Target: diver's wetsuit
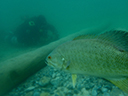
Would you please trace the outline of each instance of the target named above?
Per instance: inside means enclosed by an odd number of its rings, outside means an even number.
[[[40,40],[42,37],[42,41],[40,42],[44,42],[44,44],[45,44],[51,41],[58,39],[58,33],[56,29],[52,25],[48,24],[44,16],[41,15],[37,17],[33,17],[24,21],[24,23],[19,26],[14,33],[15,37],[17,37],[17,41],[20,43],[22,43],[26,45],[31,45],[35,44],[40,41]],[[50,36],[49,32],[49,30],[52,34]],[[51,40],[48,40],[49,37]]]

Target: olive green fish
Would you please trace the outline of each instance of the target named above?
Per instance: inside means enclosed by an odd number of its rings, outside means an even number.
[[[128,33],[124,31],[118,30],[112,30],[99,35],[91,35],[79,36],[72,41],[67,42],[59,46],[48,55],[46,59],[46,62],[48,65],[58,69],[63,70],[72,74],[73,84],[74,88],[76,82],[77,74],[81,74],[95,76],[104,78],[108,80],[117,86],[121,89],[128,94]]]

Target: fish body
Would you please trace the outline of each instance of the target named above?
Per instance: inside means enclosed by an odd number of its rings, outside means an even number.
[[[64,58],[65,61],[65,65],[69,60],[70,62],[70,64],[68,69],[65,69],[62,65],[60,69],[62,69],[69,72],[73,74],[83,74],[96,76],[101,77],[112,78],[119,77],[128,76],[128,54],[120,51],[115,48],[112,46],[99,40],[91,39],[93,40],[87,39],[88,40],[81,39],[83,40],[76,40],[68,42],[60,46],[56,49],[54,50],[56,54],[57,52],[59,57],[59,54],[61,58]],[[62,63],[63,62],[60,58],[61,62],[56,56],[57,61]],[[51,56],[53,60],[54,58],[51,52]],[[62,64],[63,65],[64,63]]]
[[[123,45],[121,46],[121,43],[124,44],[124,42],[122,43],[123,42],[115,44],[114,44],[115,36],[116,36],[114,32],[112,39],[108,39],[107,38],[106,34],[104,35],[97,36],[94,38],[80,39],[67,42],[59,46],[49,54],[47,58],[46,57],[47,64],[61,70],[63,70],[72,74],[81,74],[95,76],[104,78],[110,81],[119,87],[127,93],[128,93],[128,86],[122,88],[120,84],[128,83],[128,81],[124,79],[126,79],[128,76],[128,54],[127,50],[124,49],[127,47],[122,47]],[[120,82],[116,82],[112,80],[115,80]],[[110,37],[108,37],[108,38],[111,38],[111,35]],[[122,81],[120,80],[124,80],[125,81]],[[106,38],[106,39],[102,39],[105,38]],[[117,34],[118,32],[116,33]]]

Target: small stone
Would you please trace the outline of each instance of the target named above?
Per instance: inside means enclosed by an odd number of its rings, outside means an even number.
[[[88,91],[84,88],[82,88],[81,93],[82,91],[82,96],[90,96]]]
[[[33,86],[29,87],[25,90],[27,91],[31,91],[35,89],[35,87]]]
[[[42,88],[42,90],[46,92],[50,92],[51,89],[47,88]]]
[[[60,73],[57,73],[56,75],[57,77],[60,76]]]
[[[68,90],[68,93],[67,91],[66,96],[73,96],[73,94],[72,90]]]
[[[112,86],[108,85],[104,85],[104,88],[107,88],[108,90],[112,90]]]
[[[39,89],[37,90],[40,92],[43,90]]]
[[[66,82],[62,85],[65,87],[69,86],[68,85],[68,83]],[[72,87],[73,87],[73,86],[72,85]]]
[[[94,87],[94,84],[93,83],[89,83],[88,85],[88,82],[85,86],[86,90],[88,90]]]
[[[110,96],[110,94],[106,92],[102,95],[105,96]]]
[[[40,92],[34,92],[33,96],[40,96]]]
[[[101,88],[101,89],[103,93],[108,91],[108,89],[106,88]]]
[[[70,90],[74,90],[73,85],[69,85],[66,87]]]
[[[123,94],[122,92],[121,94],[118,95],[120,96],[126,96],[128,94],[124,95]]]
[[[78,94],[79,91],[75,89],[74,88],[74,93],[77,94]]]
[[[92,96],[97,96],[97,89],[96,91],[93,87],[92,94],[91,92]]]
[[[119,89],[115,89],[117,88],[113,89],[110,93],[110,96],[118,96],[123,92]]]
[[[54,93],[58,94],[60,96],[64,96],[66,95],[63,95],[68,93],[68,89],[64,87],[58,87],[55,91],[54,89]]]
[[[75,96],[79,96],[76,94],[72,95]]]
[[[28,92],[28,94],[27,92],[25,96],[32,96],[33,94],[33,92]],[[17,96],[18,96],[18,95],[17,94]]]
[[[51,80],[50,83],[55,86],[58,86],[60,84],[61,80],[61,78],[57,77],[56,78]]]
[[[44,92],[39,95],[41,96],[50,96],[50,93],[46,92]]]
[[[54,68],[53,70],[56,72],[57,70],[58,72],[58,70]]]
[[[39,84],[40,86],[44,86],[48,85],[51,79],[50,77],[43,76],[45,77],[41,78],[40,82],[39,80]]]
[[[55,72],[52,76],[52,78],[55,78],[56,76]]]
[[[95,90],[98,90],[103,86],[99,85],[94,87]]]
[[[73,96],[73,94],[69,93],[67,94],[65,95],[67,96]]]
[[[60,96],[57,94],[53,95],[56,96]]]
[[[82,89],[80,83],[77,87],[78,90],[80,91]]]
[[[62,92],[67,93],[70,91],[66,88],[64,87],[63,86],[64,90],[63,88]]]

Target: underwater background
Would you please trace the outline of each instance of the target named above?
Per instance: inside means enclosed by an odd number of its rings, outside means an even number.
[[[128,30],[128,0],[74,0],[0,0],[0,66],[2,65],[1,62],[5,61],[13,57],[15,57],[20,55],[24,53],[32,51],[40,47],[41,46],[31,46],[27,47],[16,45],[16,46],[10,43],[5,40],[6,36],[11,32],[13,33],[19,25],[23,23],[22,17],[26,17],[25,16],[30,18],[36,16],[42,15],[46,18],[47,22],[53,25],[57,30],[60,38],[84,29],[95,26],[104,24],[108,24],[110,25],[109,29],[120,28],[118,29]],[[68,73],[61,72],[55,69],[53,69],[47,66],[43,71],[43,69],[34,75],[25,82],[16,88],[11,91],[7,96],[124,96],[121,90],[120,90],[115,86],[109,82],[105,81],[100,78],[88,77],[79,76],[80,80],[78,81],[77,86],[78,89],[73,89],[72,87],[71,78]]]
[[[75,0],[1,0],[0,3],[0,14],[1,12],[0,21],[0,28],[2,28],[9,31],[10,30],[14,30],[14,29],[17,25],[21,23],[21,19],[19,19],[23,16],[30,16],[28,17],[36,16],[41,14],[45,16],[48,22],[49,22],[55,26],[57,26],[56,27],[61,35],[62,36],[78,31],[85,28],[106,22],[110,22],[112,23],[114,27],[118,27],[127,29],[128,19],[128,1],[126,0],[79,0],[81,1]]]
[[[8,33],[10,33],[14,32],[17,27],[21,24],[23,23],[22,17],[32,17],[42,15],[46,18],[47,22],[55,26],[55,27],[58,31],[59,36],[60,38],[89,27],[96,26],[101,24],[105,24],[109,23],[110,24],[110,28],[115,28],[128,29],[127,24],[128,26],[128,1],[126,0],[79,0],[81,1],[75,0],[49,0],[0,0],[0,34],[1,52],[0,59],[3,60],[9,58],[9,55],[6,55],[6,53],[10,53],[12,55],[11,53],[14,53],[16,49],[12,46],[8,46],[11,51],[12,48],[12,52],[7,49],[7,46],[4,41]],[[5,56],[7,56],[5,59],[2,58]],[[22,48],[21,49],[23,52]]]

